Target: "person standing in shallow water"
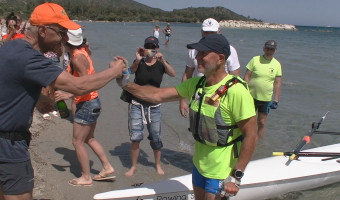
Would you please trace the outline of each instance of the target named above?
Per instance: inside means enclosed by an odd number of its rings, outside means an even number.
[[[278,105],[281,85],[281,75],[282,77],[281,64],[274,57],[275,52],[277,47],[277,42],[273,40],[269,40],[265,42],[263,49],[264,54],[261,56],[256,56],[252,58],[249,62],[246,67],[247,69],[244,76],[244,80],[249,84],[250,93],[254,99],[255,109],[258,111],[257,116],[257,125],[258,129],[257,132],[259,137],[262,138],[264,134],[266,119],[269,113],[269,109],[277,109]],[[274,92],[274,100],[272,101],[273,90]]]
[[[162,31],[165,35],[165,41],[166,39],[165,44],[166,45],[168,45],[170,39],[171,33],[172,35],[172,30],[170,26],[170,23],[168,23],[166,27],[164,27]]]
[[[159,25],[155,25],[155,28],[153,30],[153,36],[158,39],[159,37],[159,33],[160,29],[159,31]]]
[[[139,145],[143,138],[143,133],[144,125],[147,127],[149,134],[147,138],[149,139],[151,148],[153,149],[155,160],[155,165],[156,171],[159,175],[163,175],[164,172],[160,165],[161,149],[163,146],[161,138],[161,105],[153,103],[134,97],[129,105],[129,124],[128,122],[131,144],[130,148],[131,164],[131,168],[124,174],[127,176],[132,176],[136,170],[139,152]],[[159,50],[159,42],[157,38],[151,36],[145,39],[144,48],[137,48],[135,54],[136,58],[130,68],[132,74],[135,74],[135,83],[139,85],[151,85],[159,88],[161,84],[163,75],[165,73],[172,77],[175,77],[175,72],[172,66],[164,59],[163,54]]]

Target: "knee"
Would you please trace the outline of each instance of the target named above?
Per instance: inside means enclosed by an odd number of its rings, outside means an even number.
[[[163,146],[163,145],[161,140],[157,140],[159,141],[150,141],[150,145],[153,150],[160,150]]]
[[[73,139],[72,142],[73,146],[76,148],[83,145],[83,142],[79,140]]]
[[[91,143],[95,142],[95,138],[93,137],[89,137],[91,138],[87,138],[85,141],[85,143],[90,145]]]

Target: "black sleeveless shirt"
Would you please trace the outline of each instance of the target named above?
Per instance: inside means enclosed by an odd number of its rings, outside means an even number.
[[[157,60],[153,65],[149,66],[146,64],[144,59],[142,59],[138,65],[138,67],[135,73],[135,78],[134,82],[139,85],[143,86],[144,85],[151,85],[155,87],[160,88],[163,76],[165,72],[165,68],[163,64],[159,61]],[[137,101],[142,104],[153,105],[152,103],[146,102],[135,97],[133,99]]]

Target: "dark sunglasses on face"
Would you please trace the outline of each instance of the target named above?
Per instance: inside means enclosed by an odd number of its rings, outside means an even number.
[[[47,26],[45,27],[54,31],[58,34],[63,37],[67,36],[67,30],[63,30],[55,28],[50,26]]]
[[[147,49],[154,49],[157,47],[155,45],[151,44],[148,44],[144,45],[144,48]]]

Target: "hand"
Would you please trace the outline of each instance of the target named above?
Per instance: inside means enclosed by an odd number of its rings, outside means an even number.
[[[187,118],[187,114],[189,111],[187,104],[184,98],[180,100],[179,106],[180,114],[183,116],[181,117]]]
[[[125,69],[126,71],[126,67],[129,67],[125,65],[127,64],[126,59],[120,56],[118,56],[113,58],[113,62],[112,60],[109,64],[109,68],[111,68],[115,69],[115,74],[116,74],[115,78],[120,77],[122,74]]]
[[[165,61],[163,56],[162,53],[158,52],[157,52],[155,56],[155,57],[158,61],[163,62]]]
[[[229,196],[234,196],[238,193],[239,189],[234,183],[230,182],[226,183],[224,185],[224,196],[228,197]],[[222,195],[222,192],[221,193]]]
[[[135,54],[136,56],[136,60],[138,60],[138,61],[142,59],[144,55],[144,49],[142,47],[138,47],[136,50]]]
[[[273,109],[277,109],[278,107],[278,102],[276,101],[272,101],[270,105],[270,108]]]
[[[58,90],[54,92],[55,100],[55,102],[57,102],[61,100],[66,100],[72,97],[73,97],[73,95],[69,93],[63,92],[59,90]]]
[[[116,79],[117,84],[121,87],[123,88],[124,87],[128,84],[129,80],[130,74],[123,74],[121,77],[117,78]]]
[[[237,181],[236,179],[229,176],[226,179],[221,182],[218,190],[216,194],[217,196],[218,194],[221,197],[227,196],[226,197],[234,196],[238,193],[239,189],[240,181]]]

